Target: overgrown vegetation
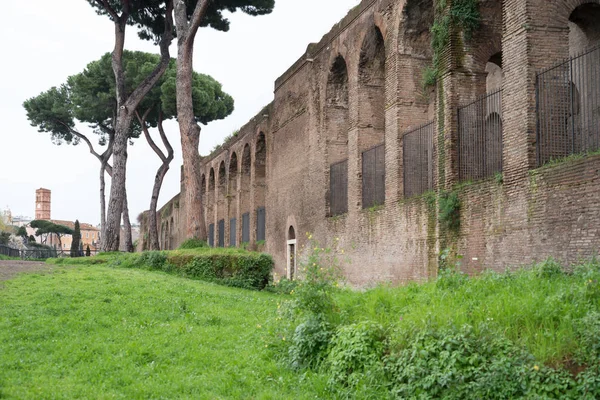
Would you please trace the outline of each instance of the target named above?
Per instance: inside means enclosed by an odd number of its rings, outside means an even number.
[[[481,16],[479,10],[479,0],[453,0],[448,8],[447,0],[438,0],[435,15],[435,20],[431,28],[432,39],[431,44],[433,52],[432,61],[432,65],[424,70],[422,80],[422,84],[425,90],[429,87],[435,86],[442,72],[444,67],[443,63],[444,53],[448,48],[452,34],[456,32],[461,32],[466,40],[470,40],[474,32],[479,26],[481,22]]]
[[[326,376],[330,393],[340,397],[377,398],[445,398],[454,399],[531,398],[592,399],[600,397],[600,263],[597,259],[580,265],[571,273],[565,273],[558,262],[550,259],[531,268],[503,273],[487,272],[476,278],[471,278],[452,267],[446,268],[435,281],[424,284],[413,283],[399,288],[380,286],[362,293],[337,288],[337,279],[325,279],[328,264],[316,262],[314,266],[323,279],[302,281],[291,293],[291,299],[280,304],[279,323],[272,332],[272,343],[280,357],[293,368],[310,371]],[[322,293],[311,303],[300,301],[300,291]]]
[[[441,192],[439,196],[439,220],[445,229],[454,232],[458,231],[460,224],[460,211],[461,205],[457,190],[450,192]]]

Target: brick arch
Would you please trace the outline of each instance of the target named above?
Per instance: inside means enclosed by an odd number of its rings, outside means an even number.
[[[251,186],[252,160],[252,152],[250,143],[246,142],[243,146],[242,154],[240,162],[240,185],[239,192],[240,196],[239,203],[241,221],[238,222],[241,233],[240,243],[245,243],[250,242],[250,226],[252,219],[252,203],[251,198],[252,190]]]
[[[481,24],[477,31],[473,33],[473,37],[464,43],[466,52],[468,56],[465,62],[465,67],[472,72],[484,74],[486,69],[487,64],[494,55],[502,52],[503,24],[502,16],[503,10],[503,0],[489,0],[485,2],[480,2]]]
[[[433,24],[435,11],[434,4],[434,0],[408,0],[403,8],[398,26],[398,51],[402,53],[407,54],[431,57],[431,28]]]
[[[326,155],[326,161],[328,166],[325,170],[326,180],[326,215],[330,216],[342,214],[348,212],[348,133],[350,125],[349,100],[349,76],[347,64],[344,58],[339,53],[330,64],[325,93],[326,93],[324,112]]]
[[[364,37],[361,45],[358,66],[358,86],[357,91],[359,108],[358,113],[358,149],[360,162],[358,168],[362,173],[360,180],[362,200],[362,207],[366,208],[376,205],[383,205],[385,194],[385,166],[384,153],[385,129],[386,47],[383,35],[379,28],[373,24]]]
[[[255,209],[253,210],[255,225],[251,230],[257,233],[257,240],[264,240],[261,233],[266,232],[266,226],[261,222],[265,221],[260,217],[266,213],[266,188],[267,148],[266,136],[263,131],[259,131],[254,140],[253,165],[253,202]]]

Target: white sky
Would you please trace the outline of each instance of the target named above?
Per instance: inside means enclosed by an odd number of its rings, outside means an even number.
[[[52,190],[52,218],[99,224],[99,163],[88,151],[87,145],[52,145],[49,134],[37,132],[36,128],[29,125],[22,105],[23,101],[65,81],[68,76],[81,72],[88,64],[113,48],[113,25],[108,19],[97,15],[85,0],[29,0],[4,3],[3,22],[0,26],[0,36],[4,38],[4,53],[12,58],[0,62],[0,175],[0,211],[9,208],[13,214],[34,217],[35,189],[42,187]],[[226,136],[243,125],[273,99],[273,82],[302,55],[310,42],[316,42],[360,0],[277,0],[273,13],[267,16],[251,17],[239,12],[231,16],[231,30],[226,33],[201,28],[196,40],[194,66],[196,71],[213,76],[235,100],[235,111],[226,119],[203,126],[200,142],[200,154],[205,155]],[[133,223],[139,213],[148,208],[154,177],[160,162],[142,136],[129,150],[127,184],[130,213]],[[167,132],[176,154],[163,184],[159,202],[159,207],[179,192],[181,156],[179,133],[176,123],[169,123]],[[128,27],[126,49],[159,52],[151,43],[139,40],[134,27]],[[176,56],[176,49],[173,45],[171,55]],[[90,133],[85,126],[82,133]]]

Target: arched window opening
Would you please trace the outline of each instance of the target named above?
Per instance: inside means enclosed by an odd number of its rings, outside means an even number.
[[[581,5],[574,9],[569,18],[569,51],[571,56],[575,56],[600,45],[600,4],[590,2]]]
[[[385,48],[383,36],[378,28],[373,26],[364,39],[361,49],[359,63],[359,86],[358,90],[359,110],[359,129],[358,146],[362,156],[362,207],[367,208],[385,204],[385,149],[384,145],[385,129]]]
[[[228,209],[229,229],[229,246],[233,247],[237,246],[237,196],[238,174],[238,160],[237,155],[234,151],[230,157],[229,166],[229,178],[227,204]]]
[[[238,166],[237,154],[233,151],[229,164],[229,188],[228,192],[230,196],[235,196],[237,191]]]
[[[293,280],[296,276],[297,263],[296,261],[297,257],[296,252],[297,244],[295,230],[293,226],[290,226],[288,230],[287,251],[287,275],[288,279]]]
[[[241,243],[250,243],[250,223],[251,201],[250,197],[251,189],[251,156],[250,145],[246,144],[243,150],[241,164],[240,196],[240,206],[242,221],[242,234]]]
[[[256,211],[256,241],[264,241],[266,238],[266,210],[265,206],[266,186],[266,166],[267,152],[266,141],[264,133],[260,132],[257,139],[255,151],[255,160],[254,169],[255,173],[254,186],[254,201],[257,208]]]
[[[501,89],[504,78],[504,75],[502,67],[502,52],[498,52],[490,57],[490,58],[486,65],[485,71],[487,75],[486,78],[486,92],[489,93]],[[494,111],[499,112],[498,109]]]
[[[217,209],[216,211],[218,223],[218,246],[222,248],[225,244],[225,220],[227,217],[227,184],[226,169],[225,162],[221,161],[218,171],[217,196]]]
[[[327,197],[328,217],[343,214],[348,211],[348,143],[349,109],[348,73],[346,63],[342,56],[337,56],[331,68],[327,84],[325,125],[326,123],[326,147],[329,170],[329,193]]]

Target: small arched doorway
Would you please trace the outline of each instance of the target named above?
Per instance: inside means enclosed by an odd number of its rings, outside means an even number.
[[[296,254],[297,243],[296,238],[294,227],[290,226],[288,230],[287,245],[287,278],[291,280],[295,279],[296,275],[297,264],[296,259],[297,259]]]

